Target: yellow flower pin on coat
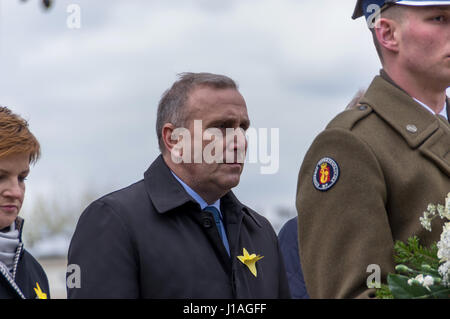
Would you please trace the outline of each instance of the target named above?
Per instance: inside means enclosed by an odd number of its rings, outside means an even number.
[[[262,256],[254,254],[254,253],[250,255],[246,249],[244,247],[243,250],[243,256],[237,256],[238,259],[245,265],[246,265],[254,276],[257,277],[256,262],[263,258],[265,256]]]
[[[42,291],[38,283],[36,281],[36,288],[34,288],[35,294],[36,292],[37,299],[47,299],[47,294]]]

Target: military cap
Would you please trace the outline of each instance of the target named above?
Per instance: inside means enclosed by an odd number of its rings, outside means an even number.
[[[382,10],[387,7],[394,4],[398,5],[419,6],[429,6],[446,5],[450,5],[450,0],[391,0],[358,0],[352,17],[354,20],[362,16],[366,16],[367,17],[374,12],[367,9],[369,5],[377,5]]]

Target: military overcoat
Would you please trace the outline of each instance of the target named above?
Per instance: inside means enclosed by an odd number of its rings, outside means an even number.
[[[427,245],[439,239],[443,223],[438,217],[432,224],[432,233],[421,227],[419,218],[430,203],[444,203],[445,196],[450,190],[450,125],[443,116],[433,115],[386,77],[376,76],[359,105],[338,115],[313,142],[304,159],[299,174],[296,203],[299,219],[299,244],[303,270],[308,292],[312,298],[337,298],[374,297],[374,290],[367,287],[367,278],[380,266],[382,282],[386,280],[387,273],[394,272],[393,247],[396,240],[404,240],[413,235],[420,237],[422,244]]]

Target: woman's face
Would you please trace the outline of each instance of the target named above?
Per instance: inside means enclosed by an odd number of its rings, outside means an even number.
[[[25,190],[25,180],[29,172],[29,155],[25,153],[21,153],[17,154],[12,154],[0,158],[0,230],[11,225],[18,215],[23,203]]]

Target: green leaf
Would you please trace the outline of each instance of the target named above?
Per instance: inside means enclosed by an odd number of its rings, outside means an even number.
[[[431,298],[444,299],[450,299],[450,288],[446,287],[442,285],[436,285],[430,286],[430,290],[429,290],[422,286],[416,285],[409,285],[408,282],[409,278],[405,276],[393,274],[389,274],[387,278],[389,289],[395,299],[427,299]],[[382,293],[385,294],[386,292]]]
[[[440,299],[450,299],[450,288],[447,288],[443,286],[435,286],[437,287],[432,287],[431,290],[430,297]]]
[[[427,265],[422,265],[419,272],[424,275],[424,276],[429,275],[436,278],[440,278],[441,276],[438,271],[437,268],[434,269],[430,267]]]
[[[418,298],[422,299],[429,298],[450,298],[450,288],[442,285],[439,280],[441,277],[438,271],[440,262],[437,256],[437,246],[435,242],[429,248],[421,246],[418,238],[415,236],[410,238],[405,242],[399,241],[395,242],[394,249],[395,250],[394,259],[397,265],[395,270],[407,275],[406,276],[398,274],[389,274],[387,278],[388,285],[383,286],[377,290],[377,298],[396,298],[403,299]],[[428,289],[418,284],[409,285],[408,281],[410,277],[414,277],[419,274],[432,276],[435,280],[435,284],[429,287]]]
[[[376,298],[379,299],[393,299],[394,297],[391,292],[388,285],[384,284],[382,284],[380,288],[376,289]]]
[[[397,241],[394,246],[395,253],[394,258],[396,264],[405,264],[411,268],[416,269],[421,269],[423,264],[428,264],[431,268],[436,269],[439,267],[439,260],[437,257],[437,245],[434,243],[428,248],[421,246],[418,238],[415,236],[409,238],[407,242]]]
[[[421,298],[424,296],[428,295],[429,291],[425,288],[421,286],[413,285],[410,286],[408,283],[409,278],[403,275],[389,274],[387,280],[389,288],[393,295],[395,299],[404,299]]]

